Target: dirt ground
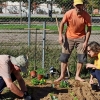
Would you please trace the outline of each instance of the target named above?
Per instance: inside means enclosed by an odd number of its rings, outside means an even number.
[[[29,87],[28,87],[30,91],[31,92],[34,99],[32,100],[100,100],[100,91],[98,91],[92,90],[91,85],[89,83],[89,79],[86,79],[86,82],[82,82],[76,81],[73,79],[69,79],[68,82],[70,83],[70,87],[68,89],[64,88],[60,88],[59,85],[55,85],[54,89],[52,86],[52,82],[51,80],[47,80],[46,84],[45,85],[41,85],[33,86],[32,85]],[[58,98],[56,99],[52,99],[51,95],[51,93],[53,97]],[[97,83],[97,80],[95,80],[95,83]],[[31,89],[31,88],[33,88],[32,92]],[[28,83],[29,85],[29,82],[25,82]]]
[[[45,85],[37,85],[33,86],[30,80],[30,78],[25,80],[28,88],[29,93],[31,94],[33,98],[32,100],[100,100],[100,91],[98,91],[92,90],[92,89],[89,83],[89,79],[85,79],[87,80],[84,82],[75,81],[74,79],[68,79],[69,84],[70,82],[70,86],[67,90],[67,88],[61,88],[60,89],[59,84],[54,86],[53,88],[52,86],[52,82],[54,81],[50,80],[47,80]],[[2,94],[4,98],[5,99],[0,99],[1,100],[21,100],[23,99],[18,99],[15,95],[8,90],[4,89],[7,90],[2,93]],[[56,99],[51,98],[53,97]],[[97,82],[97,80],[94,81]]]

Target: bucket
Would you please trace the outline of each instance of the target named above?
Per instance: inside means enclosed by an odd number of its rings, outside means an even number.
[[[95,83],[93,84],[91,84],[92,90],[97,90],[98,89],[98,85]]]

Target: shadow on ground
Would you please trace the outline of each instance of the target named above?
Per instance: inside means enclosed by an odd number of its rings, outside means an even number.
[[[45,97],[50,93],[56,94],[63,93],[68,93],[68,90],[66,89],[58,89],[51,87],[51,85],[50,84],[46,84],[44,87],[44,85],[42,86],[40,85],[32,87],[34,86],[29,87],[31,86],[27,86],[30,93],[34,99],[35,100],[39,100]]]

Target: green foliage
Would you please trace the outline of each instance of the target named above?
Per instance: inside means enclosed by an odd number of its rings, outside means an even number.
[[[69,59],[68,64],[69,69],[72,74],[71,75],[71,76],[75,76],[75,74],[77,62],[76,49],[74,49]]]
[[[39,68],[36,70],[37,74],[41,75],[45,75],[45,69],[41,68]]]
[[[50,93],[51,99],[52,100],[58,100],[58,98],[56,96],[55,97],[53,93]]]
[[[34,45],[31,45],[30,48],[25,45],[23,48],[23,45],[19,45],[21,46],[17,48],[16,44],[13,49],[11,45],[11,47],[9,46],[7,47],[3,45],[3,48],[1,44],[0,54],[6,54],[11,55],[16,57],[21,54],[28,55],[29,62],[28,66],[28,70],[32,70],[30,69],[35,67],[36,66],[37,66],[37,69],[41,69],[40,67],[42,63],[42,48],[40,47],[39,46],[40,45],[42,44],[38,44],[38,46],[38,48],[36,52],[36,57],[34,56],[35,54],[35,50]],[[60,63],[59,59],[61,51],[61,47],[60,49],[59,46],[55,44],[56,45],[50,45],[46,45],[45,50],[45,63],[44,61],[45,72],[49,70],[48,69],[52,66],[53,66],[60,71]],[[76,53],[76,50],[74,50],[71,55],[68,63],[69,69],[69,70],[71,73],[71,77],[73,76],[74,78],[75,74],[77,61]],[[86,74],[86,70],[83,69],[82,72],[81,76],[83,73],[84,77]],[[39,71],[39,73],[43,73],[44,75],[44,71]],[[88,62],[91,62],[90,58],[89,60],[88,58]],[[49,41],[45,41],[47,42],[49,43]],[[14,46],[14,43],[13,44]],[[36,61],[36,64],[35,63]]]
[[[74,92],[71,92],[70,94],[73,98],[73,100],[77,100],[79,99],[75,96]]]
[[[29,67],[28,70],[30,71],[34,70],[34,67]]]
[[[38,85],[40,81],[36,78],[33,78],[31,81],[32,84],[34,85]]]
[[[42,78],[39,83],[41,85],[46,83],[46,80]]]
[[[54,45],[54,46],[49,44],[48,42],[49,45],[47,45],[46,49],[45,49],[45,58],[47,59],[45,60],[45,67],[46,69],[50,68],[51,66],[54,66],[57,69],[61,67],[59,65],[60,65],[59,58],[60,57],[60,53],[61,53],[61,48],[59,48],[57,47],[58,45]],[[50,47],[49,47],[50,46]],[[48,62],[49,62],[49,63]]]
[[[31,81],[32,84],[34,85],[38,85],[41,84],[39,85],[46,84],[46,80],[44,79],[38,80],[37,78],[33,78]]]
[[[73,7],[73,0],[55,0],[55,2],[60,6],[58,7],[63,7],[64,6],[66,10],[68,10]]]
[[[69,83],[63,80],[60,82],[60,87],[63,88],[69,88]]]

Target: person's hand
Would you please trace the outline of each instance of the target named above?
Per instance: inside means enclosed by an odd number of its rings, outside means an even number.
[[[29,92],[24,92],[23,100],[32,100],[32,97],[27,93]]]
[[[63,42],[63,36],[61,35],[59,35],[59,42],[62,46]]]
[[[92,84],[93,84],[93,79],[90,79],[89,83]]]
[[[85,41],[83,44],[83,51],[87,50],[86,49],[87,43]]]
[[[86,64],[86,68],[91,68],[92,66],[92,64],[88,63]]]
[[[97,67],[95,65],[88,63],[86,64],[86,68],[91,68],[95,69]]]

